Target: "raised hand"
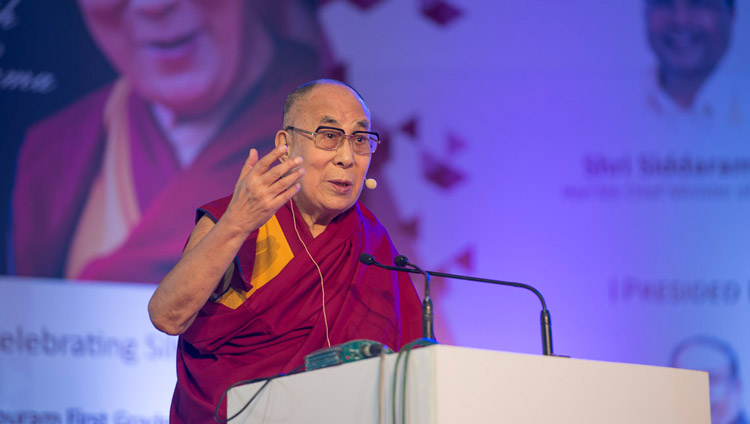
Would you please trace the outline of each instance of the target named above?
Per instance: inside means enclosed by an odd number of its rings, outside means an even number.
[[[216,289],[221,279],[248,234],[262,226],[277,210],[300,190],[299,180],[304,173],[301,158],[290,159],[273,166],[287,151],[287,146],[280,146],[259,160],[257,150],[252,149],[237,181],[233,197],[225,213],[215,225],[206,215],[198,222],[191,235],[182,258],[162,281],[149,302],[149,314],[155,327],[169,334],[181,334],[191,325],[198,312]]]
[[[287,145],[281,145],[259,160],[257,149],[252,149],[243,167],[235,187],[233,197],[222,219],[228,224],[247,234],[259,228],[271,218],[279,208],[293,197],[301,189],[298,181],[304,174],[304,170],[301,166],[303,161],[300,157],[288,159],[275,166],[272,165],[287,153]]]

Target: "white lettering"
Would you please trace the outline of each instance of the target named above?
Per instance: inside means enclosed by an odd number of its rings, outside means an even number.
[[[0,90],[28,92],[43,94],[49,93],[55,89],[57,85],[56,77],[53,73],[44,71],[38,73],[28,70],[21,70],[13,69],[5,70],[0,67]]]
[[[7,4],[0,9],[0,28],[6,31],[11,29],[18,25],[19,21],[18,17],[15,13],[15,9],[21,1],[19,0],[10,0]]]

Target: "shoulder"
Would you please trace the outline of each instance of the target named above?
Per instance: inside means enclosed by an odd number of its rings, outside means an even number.
[[[103,129],[103,110],[112,88],[111,85],[90,94],[35,124],[28,130],[19,151],[14,185],[17,192],[27,192],[31,190],[35,193],[54,191],[64,197],[70,194],[60,194],[64,191],[77,190],[81,187],[88,187],[88,182],[97,170],[103,149],[102,135]],[[57,181],[54,187],[49,186],[48,181],[52,175]]]
[[[20,153],[19,159],[21,163],[32,161],[35,165],[43,158],[48,158],[54,163],[67,164],[73,166],[79,166],[92,155],[97,155],[103,124],[103,110],[112,87],[110,84],[80,99],[59,111],[33,125],[27,132]],[[54,165],[47,169],[54,171]]]
[[[225,212],[233,196],[231,195],[215,200],[204,205],[198,208],[196,212],[196,224],[205,215],[215,222],[217,222]]]
[[[358,210],[362,220],[363,230],[369,237],[373,236],[377,236],[390,239],[386,229],[372,212],[363,204],[361,202],[357,202],[354,207]]]
[[[54,137],[55,139],[66,138],[70,138],[85,131],[89,127],[96,127],[97,133],[101,128],[104,111],[104,107],[113,87],[112,83],[108,85],[84,96],[76,101],[35,124],[28,131],[27,135],[28,139]],[[65,131],[60,131],[61,128],[65,128]]]

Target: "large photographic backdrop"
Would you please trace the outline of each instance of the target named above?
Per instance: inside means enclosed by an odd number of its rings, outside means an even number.
[[[158,422],[166,417],[174,376],[174,362],[163,358],[173,343],[149,327],[145,305],[155,285],[177,259],[192,226],[195,207],[229,192],[250,147],[268,148],[281,120],[282,96],[301,82],[324,76],[346,80],[361,92],[373,112],[373,127],[385,139],[370,167],[380,186],[362,199],[386,225],[398,249],[425,269],[529,283],[543,292],[552,315],[555,353],[580,358],[710,370],[713,422],[732,422],[750,399],[740,383],[750,381],[750,343],[744,329],[750,317],[750,148],[750,5],[744,0],[635,0],[623,2],[518,0],[494,2],[459,0],[366,1],[248,0],[143,2],[91,0],[54,2],[44,6],[28,0],[1,0],[0,9],[0,136],[2,140],[2,263],[6,276],[0,284],[0,420],[44,412],[64,418],[89,413],[108,422]],[[539,300],[522,290],[434,278],[433,283],[437,337],[443,344],[540,354]],[[67,362],[90,387],[32,372],[28,378],[19,369],[64,367]],[[117,360],[118,340],[136,339],[143,361]],[[119,380],[136,389],[119,392],[120,402],[87,394]],[[129,299],[123,306],[92,307],[118,296]],[[88,333],[112,344],[85,345]],[[43,298],[51,292],[65,304]],[[104,348],[108,354],[84,353]]]

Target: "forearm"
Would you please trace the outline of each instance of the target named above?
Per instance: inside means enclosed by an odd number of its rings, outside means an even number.
[[[200,231],[194,233],[192,237],[200,238],[193,246],[189,243],[183,256],[177,264],[165,277],[155,291],[149,303],[149,314],[152,322],[156,328],[168,334],[181,334],[189,328],[198,312],[209,299],[246,238],[249,234],[221,220],[211,227],[201,239]]]
[[[288,151],[283,144],[258,161],[257,150],[252,149],[242,170],[231,200],[226,211],[215,225],[206,215],[202,217],[194,229],[182,258],[160,283],[149,303],[149,315],[155,327],[168,334],[181,334],[189,328],[197,314],[213,293],[247,236],[269,220],[276,211],[299,191],[300,187],[297,181],[304,173],[301,158],[290,159],[275,167],[271,165]]]

